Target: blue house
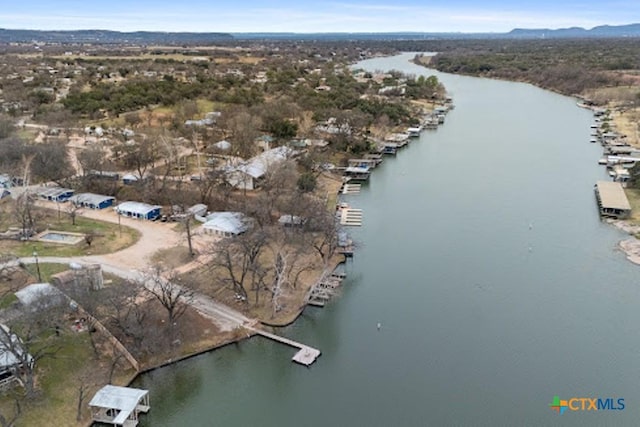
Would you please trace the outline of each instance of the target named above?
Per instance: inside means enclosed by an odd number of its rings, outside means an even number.
[[[37,193],[38,197],[47,200],[61,203],[66,201],[73,196],[74,190],[66,188],[56,187],[45,187],[38,190]]]
[[[132,174],[125,174],[122,178],[123,184],[127,185],[131,185],[136,183],[139,179],[138,177]]]
[[[157,219],[160,215],[161,211],[161,207],[156,205],[150,205],[145,203],[137,202],[124,202],[115,207],[115,209],[118,214],[127,217],[135,218],[140,219],[153,220]]]
[[[90,193],[81,193],[71,197],[69,201],[75,205],[92,209],[104,209],[113,205],[115,201],[114,197],[107,196]]]

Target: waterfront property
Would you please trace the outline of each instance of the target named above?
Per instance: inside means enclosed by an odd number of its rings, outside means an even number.
[[[373,160],[375,163],[373,167],[378,166],[383,161],[383,157],[381,153],[368,153],[364,155],[364,158],[368,160]]]
[[[285,160],[293,155],[294,151],[290,148],[286,146],[281,146],[262,153],[246,162],[233,166],[227,166],[225,170],[227,182],[232,186],[239,189],[250,190],[256,189],[264,178],[267,172],[270,167]]]
[[[65,202],[74,195],[74,190],[66,188],[56,187],[46,187],[38,190],[37,193],[38,197],[47,200],[55,202]]]
[[[104,209],[113,205],[115,199],[114,197],[90,193],[79,193],[69,198],[69,201],[75,205],[92,209]]]
[[[106,385],[97,392],[89,403],[92,413],[92,418],[95,422],[111,424],[115,426],[135,427],[138,423],[138,417],[139,413],[146,413],[150,408],[148,390],[124,387],[120,387],[111,385]]]
[[[145,203],[137,202],[124,202],[115,207],[116,212],[120,215],[127,217],[135,218],[140,219],[153,220],[157,219],[160,215],[161,207],[156,205],[150,205]]]
[[[355,167],[351,166],[346,168],[344,172],[344,176],[348,178],[350,182],[351,181],[367,181],[370,176],[370,171],[368,166],[360,167]]]
[[[351,159],[348,160],[348,167],[356,167],[374,169],[381,161],[381,155],[377,158],[373,158]]]
[[[422,127],[409,127],[407,130],[407,135],[408,133],[409,137],[419,137],[422,130]]]
[[[340,209],[339,214],[340,225],[351,226],[361,226],[362,222],[363,214],[361,209],[355,209],[346,207],[346,208]]]
[[[297,363],[307,366],[311,365],[321,354],[320,350],[308,346],[287,338],[267,332],[263,330],[250,327],[246,328],[264,337],[287,345],[299,349],[293,357],[292,360]]]
[[[393,142],[387,142],[383,144],[382,149],[382,154],[392,155],[396,155],[398,150],[399,146],[397,143]]]
[[[628,218],[631,214],[631,208],[622,186],[619,182],[598,181],[595,187],[596,196],[601,216],[619,219]]]

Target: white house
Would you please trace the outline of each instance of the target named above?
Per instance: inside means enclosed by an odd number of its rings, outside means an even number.
[[[245,162],[235,166],[226,166],[226,179],[229,184],[236,188],[240,189],[253,190],[259,186],[259,182],[265,175],[270,167],[284,161],[292,156],[294,152],[292,149],[286,146],[280,146],[262,153]]]
[[[0,324],[0,387],[4,388],[9,386],[18,379],[16,375],[19,369],[23,368],[25,363],[33,366],[34,361],[32,356],[26,352],[23,341],[4,324]]]
[[[161,206],[154,205],[150,205],[145,203],[137,202],[124,202],[115,207],[116,213],[128,217],[140,219],[154,220],[160,216]]]
[[[213,234],[224,237],[232,237],[243,233],[248,230],[249,226],[247,217],[243,214],[239,212],[213,212],[205,218],[206,221],[203,226],[206,233]]]

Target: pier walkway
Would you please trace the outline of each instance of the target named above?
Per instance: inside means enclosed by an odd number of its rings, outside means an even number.
[[[264,337],[299,349],[299,351],[293,356],[292,360],[300,364],[307,366],[311,365],[321,354],[320,350],[308,346],[287,338],[267,332],[261,329],[244,326],[248,329]]]

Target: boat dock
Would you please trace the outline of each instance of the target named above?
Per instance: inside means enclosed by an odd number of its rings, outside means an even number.
[[[309,291],[306,298],[306,303],[313,306],[320,307],[324,307],[326,303],[336,294],[338,287],[342,285],[342,280],[346,277],[346,273],[334,273],[328,274],[324,274]]]
[[[297,363],[307,366],[311,365],[321,354],[320,350],[311,347],[290,339],[255,328],[249,327],[250,330],[264,337],[287,345],[299,349],[293,357],[292,360]]]
[[[362,185],[361,184],[353,183],[355,184],[349,183],[344,183],[340,190],[341,194],[346,195],[350,195],[359,194],[361,190]]]
[[[347,226],[361,226],[363,217],[362,209],[345,208],[340,210],[340,224]]]

